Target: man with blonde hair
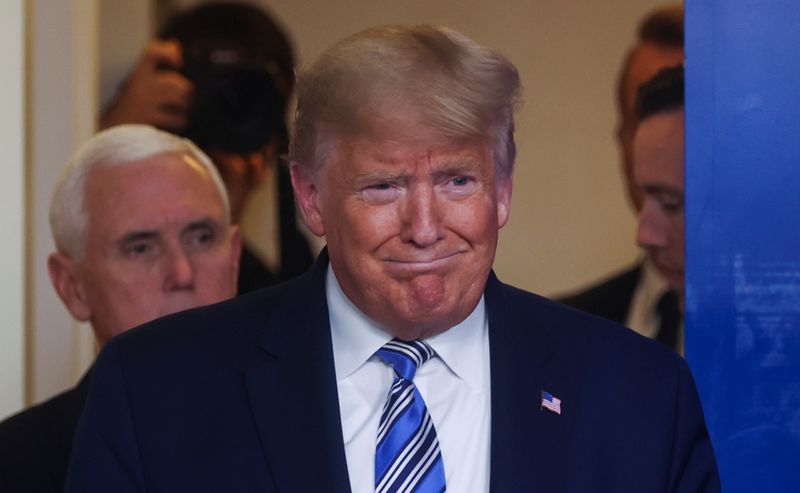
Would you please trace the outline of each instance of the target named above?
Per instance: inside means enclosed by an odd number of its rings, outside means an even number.
[[[422,25],[374,28],[352,35],[323,53],[300,79],[294,137],[290,149],[291,173],[298,204],[309,230],[327,239],[327,247],[308,273],[286,284],[152,323],[110,342],[99,357],[68,480],[68,492],[143,491],[377,492],[658,491],[719,491],[715,461],[692,379],[685,362],[670,351],[619,326],[580,313],[501,283],[491,271],[500,228],[508,221],[515,159],[514,110],[521,88],[516,68],[503,56],[450,29]]]
[[[59,296],[74,319],[90,324],[100,348],[117,334],[143,323],[171,313],[227,299],[235,294],[239,247],[238,231],[230,223],[227,194],[214,166],[191,142],[144,125],[124,125],[99,133],[80,148],[62,174],[51,201],[50,223],[57,250],[48,259],[49,274]],[[0,491],[63,491],[74,431],[86,398],[89,379],[86,375],[76,387],[15,416],[0,424]]]

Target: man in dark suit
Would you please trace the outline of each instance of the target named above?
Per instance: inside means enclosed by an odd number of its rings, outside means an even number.
[[[684,74],[682,65],[663,69],[650,80],[640,87],[637,98],[637,116],[638,122],[634,140],[634,181],[642,192],[642,205],[639,212],[637,236],[637,243],[647,250],[653,262],[677,296],[677,301],[682,313],[685,295],[684,261],[685,233],[684,194]]]
[[[129,124],[97,134],[79,150],[65,170],[51,201],[51,228],[58,250],[47,259],[51,278],[60,298],[76,320],[89,322],[101,348],[113,335],[160,316],[228,298],[234,294],[239,249],[237,229],[230,224],[226,193],[215,168],[206,157],[189,142],[147,126]],[[76,387],[0,423],[0,492],[62,492],[74,435],[87,395],[89,376],[84,376]]]
[[[293,184],[303,218],[312,232],[327,237],[327,247],[310,271],[298,279],[227,302],[167,317],[115,338],[99,357],[77,438],[67,492],[136,491],[384,492],[640,491],[719,492],[715,459],[692,378],[685,362],[671,351],[615,324],[580,313],[501,283],[491,271],[500,227],[508,220],[515,153],[513,113],[520,86],[516,68],[504,57],[451,30],[426,26],[390,26],[357,33],[327,50],[300,80],[297,115],[290,155]]]
[[[676,331],[681,326],[675,293],[671,291],[665,279],[648,256],[631,266],[578,292],[564,297],[560,301],[583,311],[597,315],[627,326],[643,335],[660,340],[682,354],[682,334]],[[684,38],[682,5],[678,4],[658,8],[647,15],[639,26],[637,43],[627,54],[618,77],[616,100],[618,111],[617,141],[622,159],[621,164],[630,203],[638,213],[642,204],[642,194],[633,180],[633,141],[636,124],[635,103],[637,89],[662,68],[682,63]]]

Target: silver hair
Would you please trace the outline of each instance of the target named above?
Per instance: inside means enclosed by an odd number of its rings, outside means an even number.
[[[487,139],[491,147],[493,159],[500,179],[508,179],[512,176],[516,153],[514,138],[514,112],[521,91],[518,71],[506,57],[449,28],[421,25],[417,26],[387,26],[369,29],[350,36],[326,51],[299,79],[293,138],[289,150],[290,161],[312,172],[320,168],[335,145],[336,138],[369,136],[420,139],[426,142],[471,139]]]
[[[50,206],[49,217],[51,229],[57,250],[68,255],[76,260],[82,259],[85,254],[85,244],[88,225],[88,214],[85,208],[85,189],[86,181],[92,170],[99,167],[112,167],[130,165],[159,154],[174,153],[191,156],[207,171],[218,191],[223,205],[226,221],[230,222],[230,208],[225,186],[217,170],[208,156],[190,141],[147,125],[127,124],[114,127],[98,133],[78,149],[62,172],[53,194]]]

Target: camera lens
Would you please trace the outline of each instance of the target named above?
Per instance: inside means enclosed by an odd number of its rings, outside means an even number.
[[[284,99],[277,89],[270,74],[265,70],[249,68],[212,67],[202,71],[196,67],[186,73],[195,85],[195,98],[186,134],[202,148],[218,148],[226,151],[245,154],[256,151],[264,146],[270,137],[282,128]]]

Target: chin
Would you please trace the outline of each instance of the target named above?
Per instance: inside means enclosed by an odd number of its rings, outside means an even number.
[[[682,292],[684,288],[685,281],[685,277],[683,271],[672,270],[667,271],[661,271],[667,281],[667,283],[671,289],[677,292]]]
[[[388,330],[395,336],[405,340],[428,338],[446,331],[466,319],[474,308],[464,309],[458,300],[450,300],[446,302],[441,302],[435,306],[425,306],[415,303],[400,310],[392,310],[388,313],[393,313],[393,320],[387,321],[386,325]]]
[[[457,323],[450,323],[437,320],[422,320],[410,324],[406,320],[401,326],[393,327],[387,327],[387,331],[393,336],[405,341],[409,341],[428,338],[446,331]]]

